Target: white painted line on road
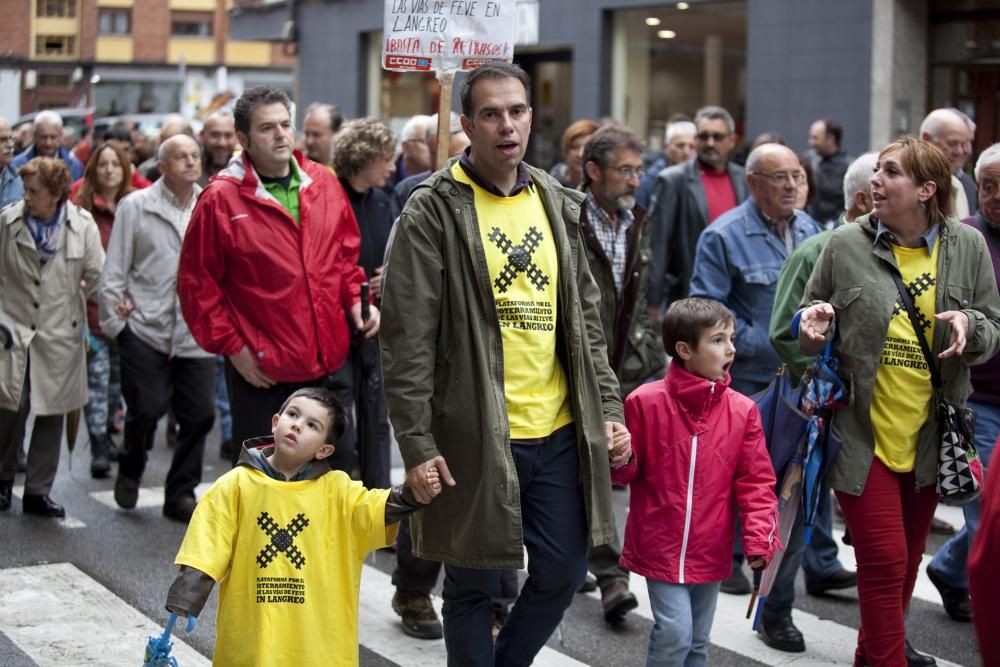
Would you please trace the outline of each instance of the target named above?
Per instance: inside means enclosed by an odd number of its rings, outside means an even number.
[[[408,667],[438,667],[448,662],[443,640],[426,640],[413,638],[403,633],[399,618],[391,608],[391,600],[395,590],[390,576],[366,564],[362,571],[362,578],[359,609],[359,640],[362,645],[389,660]],[[537,667],[582,667],[586,665],[569,656],[548,647],[543,647],[533,663]],[[440,616],[441,599],[435,597],[433,601],[437,611]]]
[[[773,650],[762,642],[751,628],[751,621],[745,618],[750,595],[732,595],[720,593],[718,599],[711,635],[711,644],[775,667],[790,665],[802,666],[852,664],[857,640],[857,631],[853,628],[820,618],[797,608],[793,612],[794,623],[804,634],[807,649],[805,653],[795,654]],[[639,602],[639,607],[633,612],[653,621],[645,579],[633,572],[630,576],[630,587]],[[955,663],[938,658],[936,663],[941,667],[961,667]],[[600,599],[599,590],[587,594],[596,599]],[[918,641],[915,647],[919,650],[920,646]]]
[[[165,492],[164,487],[140,487],[136,509],[141,509],[155,507],[162,507],[164,502]],[[95,500],[105,505],[114,509],[118,509],[118,506],[114,499],[114,493],[112,489],[105,491],[96,491],[89,494]],[[211,483],[206,482],[198,485],[195,490],[196,497],[200,497],[211,487]]]
[[[61,527],[74,529],[77,528],[83,528],[87,525],[82,521],[68,514],[64,518],[52,519],[47,519],[58,523]],[[16,489],[12,491],[14,496],[23,501],[23,492]]]
[[[77,667],[83,665],[141,665],[148,637],[161,634],[164,629],[68,562],[0,570],[0,630],[41,667]],[[208,667],[210,661],[174,635],[172,653],[184,667]]]

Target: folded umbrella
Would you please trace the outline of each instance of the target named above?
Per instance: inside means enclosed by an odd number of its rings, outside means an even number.
[[[160,636],[149,637],[146,646],[143,667],[178,667],[178,663],[175,657],[169,656],[174,643],[169,640],[178,616],[177,612],[172,612],[167,622],[164,632]],[[193,632],[197,625],[196,617],[188,615],[186,634]]]

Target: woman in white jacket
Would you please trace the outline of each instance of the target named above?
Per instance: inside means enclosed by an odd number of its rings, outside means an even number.
[[[64,415],[83,406],[87,400],[86,363],[84,330],[86,319],[84,299],[95,291],[105,257],[98,229],[88,212],[67,201],[71,184],[70,175],[63,160],[37,157],[18,170],[25,187],[24,198],[0,213],[0,321],[12,330],[13,347],[0,356],[0,511],[9,511],[16,468],[17,449],[23,437],[29,410],[36,414],[28,456],[23,501],[23,512],[51,517],[65,516],[64,508],[49,498],[58,466]]]

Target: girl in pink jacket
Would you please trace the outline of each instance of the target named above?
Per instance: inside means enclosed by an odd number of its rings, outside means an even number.
[[[766,448],[759,413],[753,401],[729,388],[729,369],[734,357],[734,318],[727,308],[715,301],[691,297],[671,304],[663,323],[664,345],[673,358],[664,381],[642,385],[625,400],[625,419],[632,438],[633,459],[625,466],[611,471],[613,483],[630,485],[630,507],[621,562],[628,570],[646,577],[654,620],[647,657],[647,666],[704,665],[720,582],[729,575],[732,563],[734,524],[737,506],[741,515],[743,548],[753,569],[763,568],[779,546],[774,474]]]

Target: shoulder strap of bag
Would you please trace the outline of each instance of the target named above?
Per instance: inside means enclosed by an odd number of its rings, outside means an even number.
[[[918,320],[914,303],[898,272],[890,271],[890,272],[895,283],[904,307],[908,315],[926,361],[931,375],[932,384],[936,390],[940,390],[942,386],[942,381],[925,337],[923,333],[923,329]]]

